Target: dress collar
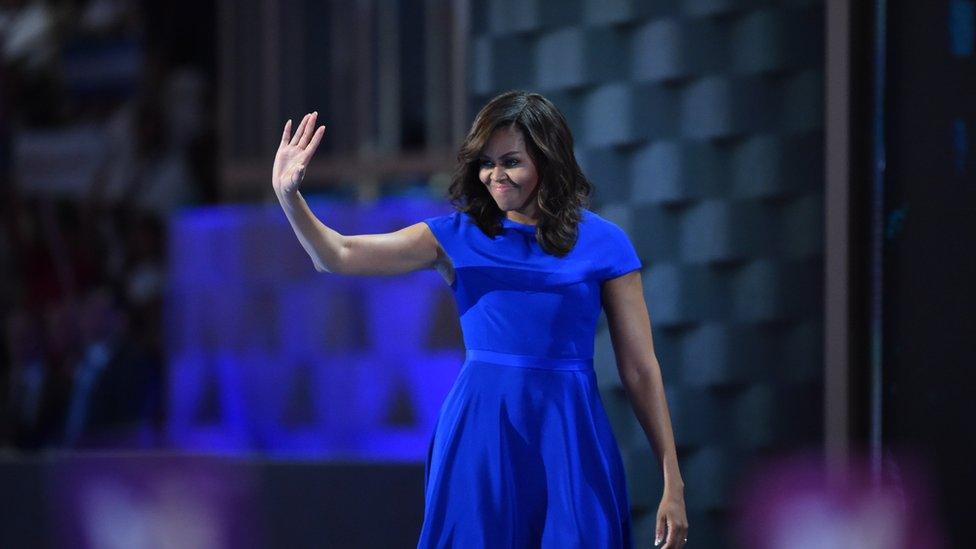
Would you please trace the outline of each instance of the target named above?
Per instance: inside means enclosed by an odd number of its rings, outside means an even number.
[[[517,222],[503,216],[502,219],[502,226],[529,233],[536,233],[536,225],[532,224],[526,224]]]

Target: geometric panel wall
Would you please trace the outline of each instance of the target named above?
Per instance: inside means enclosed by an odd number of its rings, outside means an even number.
[[[821,1],[697,0],[481,0],[472,3],[469,109],[472,115],[493,95],[512,88],[538,91],[554,102],[566,116],[574,135],[577,158],[595,187],[591,207],[622,226],[631,237],[644,264],[643,280],[657,354],[664,377],[684,481],[688,516],[696,547],[728,547],[736,477],[763,455],[821,444],[823,212],[823,7]],[[597,366],[605,403],[626,461],[637,541],[651,540],[662,484],[656,460],[621,387],[605,322],[597,340]]]

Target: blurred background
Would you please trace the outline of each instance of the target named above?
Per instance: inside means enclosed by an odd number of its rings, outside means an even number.
[[[452,295],[434,271],[391,277],[349,277],[315,272],[270,189],[271,165],[284,122],[316,109],[327,130],[303,185],[303,194],[322,221],[344,234],[388,232],[450,210],[445,195],[457,148],[478,109],[495,94],[514,88],[541,92],[566,114],[575,138],[576,155],[595,188],[591,208],[626,229],[642,258],[645,291],[677,442],[690,527],[688,547],[971,547],[976,537],[966,521],[974,488],[972,408],[976,250],[976,0],[897,1],[893,0],[380,0],[52,1],[0,0],[0,547],[415,547],[423,515],[423,462],[437,412],[465,356]],[[605,319],[601,319],[595,358],[601,393],[624,457],[637,545],[651,546],[662,485],[660,469],[620,385]]]

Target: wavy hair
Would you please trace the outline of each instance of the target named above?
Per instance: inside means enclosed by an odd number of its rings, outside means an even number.
[[[479,157],[495,129],[512,126],[522,132],[527,150],[536,167],[539,179],[535,199],[540,217],[536,229],[536,240],[545,252],[562,257],[574,247],[578,236],[578,225],[584,208],[588,206],[592,186],[581,170],[574,155],[572,134],[563,115],[548,99],[537,93],[514,90],[495,96],[477,114],[467,135],[459,149],[456,166],[448,192],[452,204],[460,211],[469,214],[482,231],[493,237],[502,231],[501,221],[504,214],[479,178]]]

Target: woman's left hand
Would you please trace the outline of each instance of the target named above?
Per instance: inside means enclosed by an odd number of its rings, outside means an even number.
[[[661,549],[675,549],[683,547],[686,543],[688,529],[683,492],[666,490],[657,511],[655,547],[661,543],[667,529],[667,538]]]

